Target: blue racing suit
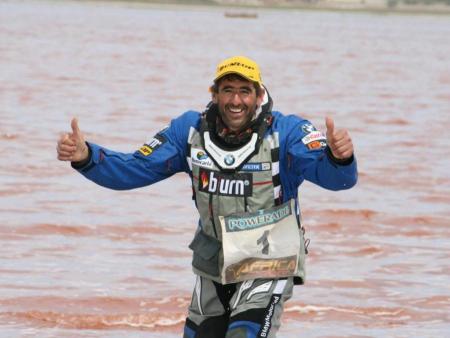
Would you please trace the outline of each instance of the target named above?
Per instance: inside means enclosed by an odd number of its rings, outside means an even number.
[[[291,296],[293,278],[275,281],[264,279],[233,284],[223,285],[203,276],[198,279],[196,289],[199,284],[196,301],[191,304],[189,317],[186,323],[184,338],[195,338],[236,337],[254,338],[259,337],[274,337],[282,310],[283,302]],[[159,132],[138,150],[133,153],[119,153],[92,143],[88,143],[90,155],[87,161],[81,164],[71,164],[85,177],[102,186],[118,190],[131,189],[150,185],[179,172],[186,172],[192,177],[191,164],[186,160],[190,157],[188,141],[193,130],[200,131],[202,120],[202,114],[194,111],[188,111],[177,118],[173,119],[168,127]],[[334,159],[323,135],[314,128],[309,121],[293,115],[286,116],[278,112],[272,112],[272,120],[265,133],[265,138],[276,134],[278,142],[278,161],[282,203],[292,200],[297,200],[299,186],[305,179],[329,190],[338,190],[349,189],[357,183],[357,165],[354,156],[345,160]],[[210,309],[214,316],[209,315],[201,307],[201,297],[205,303],[209,296]],[[240,304],[244,297],[251,298],[252,304]],[[269,294],[269,298],[261,296],[261,290]],[[217,316],[217,308],[222,308],[221,316]],[[228,304],[232,303],[238,311],[234,311]],[[201,285],[209,289],[203,294]],[[196,306],[195,302],[199,302],[200,312]]]
[[[91,154],[89,161],[81,167],[73,166],[85,177],[102,186],[116,190],[132,189],[149,185],[169,177],[178,172],[190,172],[189,167],[186,161],[187,142],[190,127],[199,128],[201,116],[199,112],[189,111],[171,121],[169,127],[156,134],[160,141],[154,146],[149,146],[151,154],[144,154],[139,150],[133,153],[121,153],[113,151],[92,143],[88,143]],[[302,140],[314,128],[308,121],[293,115],[285,116],[278,112],[272,112],[274,119],[271,127],[266,133],[279,133],[280,151],[280,175],[283,200],[287,201],[293,198],[297,198],[299,186],[305,179],[324,188],[336,191],[350,188],[357,183],[357,170],[356,159],[352,158],[342,163],[338,160],[334,159],[325,146],[310,150]]]

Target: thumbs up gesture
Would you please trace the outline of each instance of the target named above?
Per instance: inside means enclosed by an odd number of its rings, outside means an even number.
[[[89,155],[89,151],[86,145],[84,137],[79,128],[77,119],[73,117],[71,124],[72,132],[63,134],[59,139],[57,143],[57,158],[62,161],[80,162],[86,159]]]
[[[326,133],[327,143],[332,153],[335,158],[344,160],[350,158],[353,154],[354,150],[352,141],[349,134],[347,130],[343,129],[335,129],[334,122],[332,118],[326,116],[326,126],[327,130]]]

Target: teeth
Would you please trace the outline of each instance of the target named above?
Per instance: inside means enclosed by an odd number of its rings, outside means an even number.
[[[234,113],[240,113],[242,110],[243,109],[237,108],[230,108],[230,111]]]

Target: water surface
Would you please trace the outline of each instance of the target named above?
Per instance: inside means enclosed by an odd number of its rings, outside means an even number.
[[[193,235],[197,219],[188,176],[180,174],[156,185],[132,191],[117,192],[98,187],[74,172],[67,163],[56,161],[55,145],[60,132],[70,130],[70,119],[76,115],[89,140],[120,151],[133,151],[186,109],[203,109],[209,98],[208,89],[218,60],[240,53],[258,60],[277,110],[308,118],[321,129],[326,115],[333,116],[337,127],[349,128],[354,141],[360,169],[360,182],[352,191],[334,193],[306,183],[301,189],[302,216],[311,242],[307,265],[307,285],[296,288],[293,299],[287,304],[280,338],[388,337],[446,337],[450,329],[450,229],[449,129],[450,125],[450,23],[446,16],[394,15],[296,11],[260,11],[257,19],[228,19],[220,8],[162,8],[114,3],[24,1],[0,1],[0,150],[4,157],[0,164],[0,337],[180,337],[194,281],[188,245]]]

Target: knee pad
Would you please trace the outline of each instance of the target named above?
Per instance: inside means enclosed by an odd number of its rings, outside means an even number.
[[[262,322],[264,321],[265,309],[249,309],[233,316],[232,316],[230,320],[226,337],[229,338],[252,338],[261,337],[260,333],[262,326]]]

